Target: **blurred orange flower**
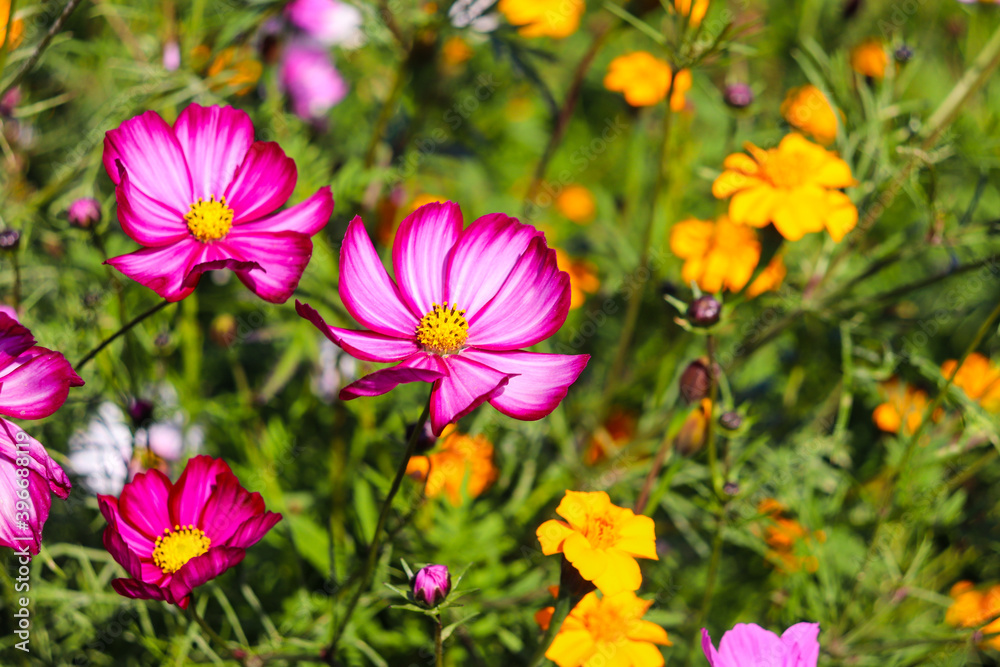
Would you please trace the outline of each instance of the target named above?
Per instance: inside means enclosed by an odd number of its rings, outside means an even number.
[[[556,206],[560,213],[571,221],[580,224],[587,224],[593,220],[596,210],[595,200],[591,192],[586,188],[580,185],[573,184],[565,187],[558,195],[556,201]]]
[[[885,402],[876,407],[873,413],[873,420],[880,430],[892,433],[899,433],[901,426],[905,435],[912,435],[919,427],[922,421],[922,417],[929,403],[928,396],[924,391],[900,382],[898,378],[893,378],[879,385],[879,390]],[[939,420],[943,412],[939,407],[932,416],[933,421]]]
[[[519,34],[527,38],[542,37],[564,38],[574,33],[578,29],[581,17],[585,10],[585,2],[581,0],[500,0],[497,8],[512,25],[519,26]]]
[[[599,598],[596,592],[587,593],[568,616],[544,656],[561,667],[594,667],[601,665],[620,667],[662,667],[665,661],[656,645],[672,646],[666,631],[659,626],[642,618],[652,604],[652,600],[643,600],[629,590]],[[607,656],[614,656],[613,660],[608,660]]]
[[[683,16],[689,16],[689,23],[696,28],[700,24],[707,12],[709,5],[709,0],[674,0],[674,6],[677,12]]]
[[[594,293],[600,288],[600,282],[596,275],[597,268],[593,263],[583,259],[570,258],[563,250],[555,248],[557,265],[560,270],[568,273],[570,278],[571,296],[570,309],[580,308],[585,301],[585,293]]]
[[[989,412],[1000,412],[1000,370],[986,357],[978,353],[971,353],[955,376],[953,383],[963,390],[973,400],[979,402],[983,409]],[[942,365],[941,372],[947,378],[953,374],[957,365],[957,360],[948,360]]]
[[[11,5],[10,0],[0,0],[0,46],[5,46],[10,50],[17,48],[20,44],[23,36],[24,24],[23,20],[19,18],[10,19]],[[10,22],[10,38],[8,42],[7,35],[8,22]]]
[[[534,618],[535,622],[543,632],[547,631],[550,625],[555,609],[552,605],[541,609],[535,613]],[[556,585],[546,587],[552,598],[558,598],[560,587]]]
[[[643,50],[615,58],[610,64],[608,72],[604,79],[604,87],[610,91],[623,93],[628,104],[635,107],[652,106],[665,99],[671,85],[672,69],[668,63]],[[683,110],[686,103],[685,94],[692,86],[692,78],[690,70],[681,70],[676,75],[669,105],[673,111]]]
[[[607,492],[567,492],[555,512],[567,521],[550,520],[543,523],[536,531],[544,555],[563,553],[567,561],[575,567],[583,578],[591,582],[606,595],[638,589],[643,579],[636,558],[658,559],[655,547],[654,523],[650,517],[635,514],[629,509],[612,505]]]
[[[954,601],[947,610],[945,619],[946,623],[955,627],[972,628],[982,626],[981,631],[985,634],[993,634],[1000,633],[1000,585],[994,585],[983,591],[977,590],[972,582],[966,581],[960,581],[951,588],[950,595]],[[984,643],[1000,651],[1000,634]]]
[[[219,90],[225,88],[234,88],[234,95],[244,95],[252,91],[259,80],[263,70],[261,62],[255,58],[253,50],[247,46],[234,47],[230,46],[219,52],[209,66],[206,73],[207,78],[213,78],[221,74],[226,74],[210,87],[214,90]]]
[[[445,493],[454,506],[461,505],[463,498],[463,484],[469,498],[476,498],[488,489],[499,476],[493,461],[493,446],[484,435],[471,436],[457,432],[451,432],[443,441],[438,451],[427,456],[414,456],[408,461],[406,473],[417,480],[425,482],[425,494],[432,499]]]
[[[838,113],[823,93],[816,87],[810,84],[795,88],[789,91],[780,109],[781,114],[791,126],[811,136],[825,146],[831,145],[836,138],[838,130]]]
[[[753,298],[763,293],[778,289],[781,285],[787,273],[787,270],[781,255],[775,255],[768,265],[749,286],[746,293],[748,298]]]
[[[888,54],[882,42],[876,38],[871,38],[862,42],[853,48],[850,53],[850,64],[853,70],[865,76],[877,79],[883,79],[889,62]]]
[[[615,456],[621,448],[630,442],[635,435],[636,425],[636,418],[630,413],[617,409],[612,411],[610,415],[604,423],[591,437],[588,447],[583,456],[584,464],[589,465],[595,465]]]
[[[735,223],[763,227],[770,223],[788,240],[799,240],[807,233],[820,231],[825,227],[836,242],[857,225],[858,213],[856,206],[840,189],[856,185],[848,164],[836,155],[796,133],[786,135],[777,148],[764,150],[748,142],[745,147],[751,156],[741,153],[732,154],[724,160],[725,171],[713,182],[713,193],[718,199],[730,198],[729,217]]]
[[[451,37],[444,42],[441,49],[441,54],[444,64],[449,67],[455,67],[467,61],[473,56],[474,52],[467,42],[458,35]]]
[[[819,566],[818,559],[810,553],[814,540],[822,544],[827,540],[824,531],[811,532],[799,522],[785,516],[787,508],[774,498],[766,498],[759,503],[757,511],[766,516],[762,532],[759,526],[753,526],[754,532],[763,539],[769,548],[764,557],[782,573],[793,573],[804,569],[812,574],[817,571]]]

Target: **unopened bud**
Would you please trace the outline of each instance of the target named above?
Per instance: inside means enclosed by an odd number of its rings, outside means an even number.
[[[96,199],[90,198],[80,198],[71,203],[67,211],[67,216],[71,225],[84,229],[88,229],[100,222],[102,215],[100,203]]]
[[[676,437],[676,450],[679,455],[687,457],[694,455],[703,447],[706,441],[708,421],[712,411],[712,404],[708,399],[704,399],[692,411],[682,425]]]
[[[154,405],[150,402],[142,399],[132,399],[128,406],[128,413],[134,424],[137,428],[143,425],[152,417]]]
[[[689,320],[694,326],[701,327],[709,327],[718,322],[721,312],[721,304],[713,297],[709,295],[705,295],[693,301],[688,307],[687,316]]]
[[[902,64],[908,63],[914,57],[914,52],[912,48],[905,44],[901,44],[894,52],[894,57],[897,63]]]
[[[706,358],[702,358],[691,362],[681,375],[680,382],[680,394],[688,404],[697,402],[708,397],[711,389],[711,378]]]
[[[0,250],[15,250],[19,245],[20,237],[20,233],[15,230],[9,229],[0,232]]]
[[[415,600],[424,604],[429,607],[434,607],[444,601],[451,589],[451,579],[447,566],[431,564],[418,571],[413,581],[413,595]]]
[[[742,423],[742,417],[738,413],[731,411],[723,413],[720,418],[720,424],[725,428],[731,430],[738,429]]]
[[[734,496],[738,494],[740,489],[739,485],[733,482],[727,482],[723,488],[724,493],[730,496]]]
[[[754,100],[754,93],[748,84],[740,82],[732,84],[726,86],[723,97],[726,104],[732,108],[737,109],[743,109],[751,105]]]

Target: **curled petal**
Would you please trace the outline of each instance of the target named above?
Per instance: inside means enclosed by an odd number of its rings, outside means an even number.
[[[312,243],[309,237],[295,232],[268,233],[262,232],[246,232],[236,227],[226,239],[226,250],[249,266],[235,269],[237,276],[253,292],[269,303],[284,303],[293,294],[312,255]],[[261,270],[255,270],[250,265],[254,265]]]
[[[105,262],[139,283],[151,289],[160,296],[173,302],[182,300],[193,291],[202,272],[194,270],[196,266],[219,260],[233,259],[226,255],[220,244],[205,244],[191,238],[168,246],[142,249],[131,253],[110,259]],[[188,278],[193,272],[194,278]]]
[[[378,396],[390,391],[400,384],[415,382],[434,382],[447,376],[448,370],[444,363],[436,356],[419,352],[409,357],[394,367],[377,371],[362,378],[343,388],[339,394],[339,398],[346,401],[363,396]]]
[[[247,553],[244,549],[225,547],[213,547],[208,552],[189,561],[175,573],[165,590],[169,601],[184,608],[188,605],[180,603],[187,599],[192,590],[219,576],[242,561]]]
[[[347,330],[329,326],[315,309],[296,300],[296,312],[314,325],[331,341],[359,360],[386,363],[400,361],[420,351],[420,349],[414,341],[366,331]]]
[[[40,419],[51,415],[64,404],[71,386],[82,386],[82,381],[62,354],[40,347],[33,347],[20,355],[10,363],[0,376],[0,414],[20,419]]]

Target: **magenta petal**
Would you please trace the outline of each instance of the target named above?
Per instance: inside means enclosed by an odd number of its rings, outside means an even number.
[[[746,665],[782,665],[786,653],[786,649],[780,638],[773,633],[755,624],[736,624],[733,628],[725,633],[720,641],[719,650],[720,663],[717,667],[734,667]]]
[[[339,394],[339,398],[346,401],[363,396],[374,396],[381,395],[390,391],[400,384],[415,382],[433,382],[446,376],[448,371],[443,362],[436,356],[419,352],[409,357],[394,367],[377,371],[366,376],[343,388]]]
[[[218,477],[232,473],[228,464],[223,460],[204,455],[191,458],[181,476],[174,485],[169,497],[169,518],[176,525],[190,525],[201,526],[202,514],[212,493]]]
[[[506,415],[525,421],[537,420],[549,414],[565,397],[569,388],[577,379],[588,363],[589,355],[567,355],[536,353],[520,351],[498,352],[470,349],[463,352],[461,356],[502,372],[513,375],[502,393],[490,401],[491,405]]]
[[[462,232],[463,224],[461,211],[458,205],[452,202],[425,204],[409,215],[401,222],[395,237],[392,253],[394,272],[403,299],[418,318],[431,311],[433,303],[442,303],[444,299],[444,271],[448,254]]]
[[[787,656],[783,667],[817,667],[820,650],[820,645],[818,639],[820,628],[818,623],[801,622],[791,626],[782,634],[781,640],[787,648]]]
[[[241,562],[244,558],[246,553],[244,549],[224,547],[213,547],[208,552],[189,561],[175,573],[167,587],[167,597],[180,606],[182,600],[186,600],[193,589],[198,587],[219,576],[227,570]]]
[[[705,656],[711,667],[729,667],[726,662],[724,664],[713,644],[709,633],[707,629],[702,628],[702,648]],[[735,665],[731,667],[739,667]]]
[[[356,216],[349,224],[341,250],[339,293],[346,309],[356,320],[369,329],[385,335],[408,338],[413,336],[420,319],[404,305],[398,288],[388,276],[377,254],[360,217]]]
[[[209,271],[227,269],[238,273],[252,271],[263,272],[263,268],[257,262],[246,260],[246,261],[229,258],[224,259],[217,259],[196,264],[190,269],[188,274],[183,283],[183,287],[188,287],[193,288],[197,286],[203,274]]]
[[[297,179],[297,171],[294,161],[286,156],[278,144],[273,142],[254,142],[236,173],[235,177],[225,190],[227,205],[234,210],[234,221],[236,225],[255,220],[276,210],[286,202],[294,190]]]
[[[155,542],[130,524],[122,519],[118,507],[118,500],[112,496],[104,495],[98,495],[99,508],[108,523],[108,530],[112,530],[120,535],[128,549],[133,552],[140,558],[150,559],[155,548]]]
[[[229,539],[243,523],[255,516],[265,513],[264,503],[259,493],[251,493],[243,488],[234,474],[229,472],[217,475],[213,489],[201,513],[198,524],[213,544],[218,546],[227,545]]]
[[[18,357],[35,345],[35,340],[29,329],[20,324],[16,317],[5,313],[0,313],[0,371],[7,367]]]
[[[171,493],[171,484],[168,478],[158,470],[137,474],[133,480],[123,488],[118,504],[119,517],[136,529],[146,538],[153,541],[167,531],[174,528],[175,523],[171,522],[168,510],[168,500]]]
[[[284,303],[294,292],[312,254],[312,243],[309,237],[295,232],[270,233],[262,232],[247,232],[235,227],[226,239],[226,250],[243,261],[255,263],[261,270],[236,270],[237,276],[252,291],[266,301],[273,303]]]
[[[78,386],[83,383],[62,354],[40,347],[34,347],[23,353],[0,373],[0,414],[23,419],[40,419],[53,414],[65,402],[70,386]]]
[[[568,274],[559,270],[554,251],[547,248],[543,237],[535,237],[521,257],[496,295],[483,309],[470,315],[467,345],[486,349],[505,350],[528,347],[548,338],[562,326],[568,314],[571,297]]]
[[[271,512],[267,512],[249,519],[241,525],[228,541],[229,546],[241,548],[246,548],[255,544],[272,528],[283,518],[281,514]]]
[[[134,599],[142,599],[166,601],[165,589],[153,584],[147,583],[133,579],[114,579],[111,584],[114,590],[120,595]],[[186,603],[183,608],[186,608]]]
[[[296,310],[299,315],[312,323],[330,340],[356,358],[361,360],[386,363],[400,361],[421,350],[412,339],[408,340],[370,332],[342,329],[329,326],[315,309],[296,300]]]
[[[330,186],[319,188],[316,193],[306,200],[270,216],[250,222],[241,222],[238,229],[242,232],[296,232],[311,237],[320,231],[328,223],[334,208],[334,203]]]
[[[125,255],[109,259],[105,262],[139,283],[151,289],[160,296],[172,302],[180,301],[191,293],[197,283],[195,279],[187,280],[196,265],[229,258],[224,254],[223,247],[219,244],[205,244],[191,238],[168,246],[142,249]],[[200,277],[200,272],[195,271],[196,277]]]
[[[192,180],[193,198],[191,203],[198,198],[222,197],[254,141],[254,128],[249,116],[242,110],[219,106],[203,107],[197,104],[191,104],[179,114],[173,129],[185,157]]]
[[[449,374],[435,383],[431,399],[431,426],[435,435],[440,435],[442,430],[450,423],[455,422],[483,403],[496,397],[502,393],[512,376],[466,358],[462,355],[453,355],[448,357],[446,363]]]
[[[456,243],[449,257],[445,271],[446,289],[445,299],[467,311],[469,317],[473,316],[494,297],[533,238],[542,234],[533,227],[522,224],[515,219],[500,213],[495,213],[478,218],[465,229]]]
[[[122,537],[110,524],[105,530],[103,536],[103,543],[106,549],[111,555],[126,571],[131,577],[142,580],[142,570],[139,559],[136,554],[129,549]]]
[[[171,127],[156,112],[148,111],[123,123],[116,129],[107,132],[104,141],[103,163],[109,176],[116,185],[121,179],[116,161],[120,160],[129,173],[134,186],[153,199],[175,208],[186,207],[194,201],[191,177],[180,145]]]
[[[126,168],[119,162],[121,180],[116,190],[117,212],[119,221],[126,234],[141,245],[152,247],[168,245],[190,237],[190,233],[184,217],[185,210],[176,210],[168,204],[157,201],[134,186]]]

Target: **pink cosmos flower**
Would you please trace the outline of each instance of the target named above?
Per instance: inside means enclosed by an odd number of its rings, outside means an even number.
[[[543,233],[499,212],[482,216],[465,229],[458,204],[446,202],[423,205],[403,221],[395,237],[392,256],[396,282],[387,275],[359,216],[350,223],[341,249],[339,294],[348,312],[370,331],[358,331],[329,327],[314,309],[296,301],[296,311],[319,328],[332,341],[359,360],[401,363],[373,373],[340,390],[341,400],[384,394],[403,382],[432,382],[431,423],[435,435],[486,401],[501,412],[520,420],[536,420],[552,412],[588,363],[589,356],[534,353],[522,350],[552,336],[564,324],[570,304],[569,276],[557,268],[555,251],[547,247]]]
[[[356,7],[337,0],[294,0],[285,7],[285,15],[291,23],[314,39],[325,45],[343,45],[349,47],[360,45],[363,40],[363,35],[360,29],[362,21],[362,14]]]
[[[717,651],[706,628],[702,630],[702,648],[711,667],[816,667],[820,649],[818,640],[819,623],[799,623],[790,627],[779,637],[775,634],[755,624],[737,624],[723,635]]]
[[[117,186],[118,217],[125,233],[145,248],[105,262],[172,302],[191,294],[204,271],[231,268],[248,288],[270,303],[283,303],[293,293],[312,253],[311,237],[327,224],[334,205],[329,187],[322,188],[303,203],[275,213],[291,196],[298,178],[295,164],[276,143],[254,141],[254,128],[246,112],[227,107],[202,107],[194,103],[183,110],[172,128],[156,112],[148,111],[129,120],[105,135],[103,161],[108,174]]]
[[[108,523],[104,536],[104,546],[132,578],[112,580],[112,585],[119,594],[130,598],[162,600],[186,609],[193,589],[217,577],[243,560],[246,549],[260,540],[282,517],[266,510],[260,494],[247,492],[224,461],[206,456],[198,456],[191,459],[175,485],[159,470],[142,473],[124,487],[119,499],[106,495],[97,496],[100,508]]]
[[[329,55],[323,48],[293,43],[286,47],[282,59],[279,75],[280,84],[290,97],[293,112],[307,122],[321,120],[328,110],[342,101],[348,91],[348,86],[334,65]]]

